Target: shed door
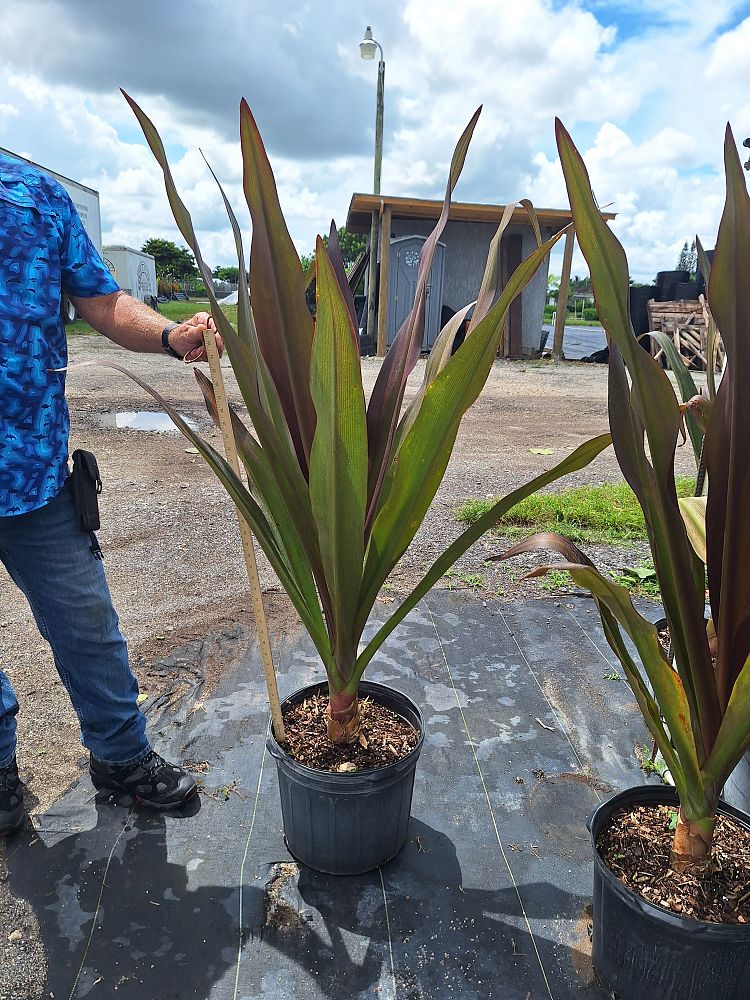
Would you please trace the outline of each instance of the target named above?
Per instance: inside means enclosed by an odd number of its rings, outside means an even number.
[[[387,343],[389,347],[412,307],[415,295],[419,266],[419,256],[426,239],[422,235],[396,238],[391,241],[390,258],[388,330]],[[443,277],[445,253],[445,245],[438,242],[427,287],[425,326],[422,350],[430,350],[439,332],[443,293]]]

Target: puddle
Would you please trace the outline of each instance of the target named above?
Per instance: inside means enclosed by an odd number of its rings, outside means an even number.
[[[101,414],[99,421],[105,427],[121,429],[131,429],[161,433],[176,434],[180,433],[168,415],[160,412],[144,411],[131,412],[127,411]],[[193,431],[198,429],[198,423],[182,414],[180,414]]]

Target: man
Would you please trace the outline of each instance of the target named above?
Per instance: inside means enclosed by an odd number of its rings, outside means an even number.
[[[131,794],[136,800],[159,809],[178,808],[197,793],[195,782],[185,770],[169,763],[153,751],[145,734],[146,720],[137,707],[138,692],[101,563],[91,552],[89,536],[77,526],[70,489],[66,488],[69,418],[64,392],[67,348],[61,317],[61,294],[64,290],[84,319],[102,334],[129,350],[203,359],[203,333],[211,322],[207,313],[199,313],[185,323],[166,325],[160,315],[121,291],[88,238],[68,194],[57,182],[28,164],[0,155],[0,561],[27,598],[41,634],[51,645],[57,669],[80,721],[82,742],[90,753],[90,775],[96,788]],[[7,677],[0,668],[0,836],[23,825],[22,789],[15,760],[17,700]]]

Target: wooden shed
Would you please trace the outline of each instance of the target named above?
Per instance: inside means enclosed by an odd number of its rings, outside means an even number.
[[[380,237],[377,252],[378,269],[377,288],[377,354],[384,354],[395,322],[392,283],[397,280],[393,249],[406,246],[405,237],[424,238],[430,233],[441,212],[443,201],[356,193],[351,198],[346,224],[348,231],[370,235],[373,212],[378,212]],[[449,219],[442,236],[444,269],[442,281],[430,282],[441,298],[438,306],[455,312],[476,298],[480,287],[490,242],[502,218],[505,206],[470,203],[452,202]],[[512,357],[533,356],[539,352],[542,335],[543,312],[547,291],[548,259],[511,307],[505,341],[505,355]],[[501,261],[504,280],[536,247],[535,236],[523,207],[516,209],[501,242]],[[572,218],[569,210],[537,209],[537,215],[544,240],[570,223]],[[572,239],[565,260],[569,276]],[[426,330],[425,347],[431,346]]]

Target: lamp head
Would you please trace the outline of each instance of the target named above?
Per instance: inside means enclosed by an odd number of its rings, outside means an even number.
[[[373,39],[371,26],[367,26],[365,32],[364,38],[360,43],[360,50],[361,58],[367,60],[373,60],[376,54],[377,44]]]

